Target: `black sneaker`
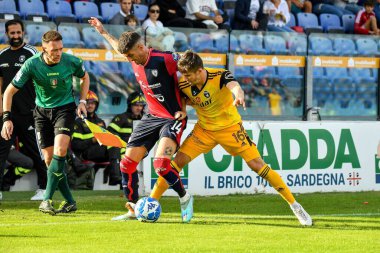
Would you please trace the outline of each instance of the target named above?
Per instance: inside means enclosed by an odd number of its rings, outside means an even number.
[[[58,210],[56,210],[56,213],[68,213],[77,211],[77,209],[76,202],[72,203],[71,204],[66,201],[62,201],[60,205]]]
[[[39,207],[39,211],[44,212],[42,213],[47,213],[51,215],[55,215],[57,211],[53,208],[53,204],[52,200],[45,200],[43,201],[42,201]]]

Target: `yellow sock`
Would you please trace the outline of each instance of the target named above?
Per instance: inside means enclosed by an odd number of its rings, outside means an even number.
[[[163,193],[170,187],[164,178],[160,176],[157,180],[152,191],[150,195],[150,197],[154,198],[158,200],[162,197]],[[177,170],[179,173],[181,170],[178,166],[174,161],[171,161],[171,166]]]
[[[258,175],[267,180],[274,189],[278,191],[278,192],[289,204],[293,204],[295,201],[295,199],[289,188],[285,183],[277,172],[273,170],[266,164],[259,170]]]

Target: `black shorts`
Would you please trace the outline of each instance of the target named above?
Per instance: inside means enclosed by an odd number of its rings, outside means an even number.
[[[63,134],[67,135],[71,137],[76,115],[75,116],[76,106],[74,102],[69,104],[54,108],[48,108],[36,107],[34,111],[34,115],[35,127],[37,135],[37,139],[39,144],[42,149],[52,146],[54,146],[54,140],[55,136],[59,134]]]
[[[187,122],[187,118],[183,120],[179,121],[173,119],[161,118],[155,117],[149,114],[145,115],[134,129],[130,137],[128,142],[127,147],[137,147],[144,146],[148,152],[152,149],[157,141],[164,137],[167,137],[173,140],[177,143],[177,148],[179,147],[182,134],[186,127]]]

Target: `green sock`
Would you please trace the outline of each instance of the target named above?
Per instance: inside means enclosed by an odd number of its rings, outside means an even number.
[[[71,203],[75,203],[75,201],[72,195],[68,184],[66,172],[64,170],[63,172],[63,176],[61,180],[59,181],[58,186],[59,189],[62,195],[68,203],[73,204]],[[64,160],[63,164],[64,162],[63,166],[66,166],[66,162]]]
[[[57,187],[59,183],[63,176],[63,168],[65,161],[65,157],[61,157],[54,155],[53,154],[53,158],[48,168],[47,175],[47,182],[46,191],[44,196],[44,200],[48,200],[52,198]],[[63,166],[62,164],[63,161]]]

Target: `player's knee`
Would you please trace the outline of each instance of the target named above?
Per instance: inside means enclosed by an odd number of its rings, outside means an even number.
[[[130,174],[134,173],[137,169],[137,167],[138,163],[134,161],[127,156],[123,156],[125,157],[120,161],[120,171],[124,173]]]
[[[166,175],[169,171],[171,167],[170,164],[171,160],[167,158],[154,158],[153,165],[157,174],[157,175],[162,176]]]
[[[256,158],[251,160],[252,161],[247,162],[248,166],[254,171],[257,173],[259,172],[262,167],[266,164],[262,158],[260,157]]]

